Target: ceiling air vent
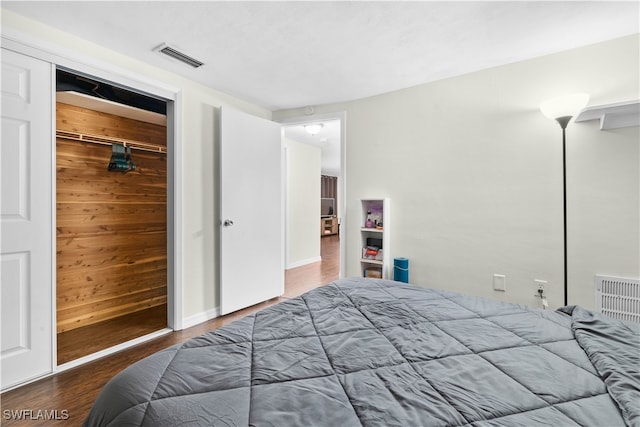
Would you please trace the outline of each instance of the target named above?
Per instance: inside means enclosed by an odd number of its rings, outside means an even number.
[[[191,66],[197,68],[205,64],[204,63],[166,44],[163,44],[157,48],[158,51],[173,58],[178,60]]]

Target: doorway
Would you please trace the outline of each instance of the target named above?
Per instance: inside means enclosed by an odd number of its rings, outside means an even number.
[[[166,328],[168,323],[167,154],[167,102],[128,90],[100,80],[58,69],[56,75],[56,300],[57,364],[62,365]]]
[[[325,284],[342,277],[344,252],[344,239],[340,237],[345,234],[344,169],[344,113],[329,115],[313,116],[283,121],[283,134],[286,148],[292,153],[287,152],[286,179],[285,250],[286,265],[285,269],[286,297],[296,296],[316,286]],[[306,236],[303,241],[315,246],[315,252],[308,252],[302,257],[296,247],[296,242],[302,235]],[[291,149],[292,142],[312,148],[305,150],[311,153],[303,156],[293,154],[300,149]],[[292,215],[306,215],[305,221]],[[293,172],[302,168],[302,176]],[[306,184],[300,189],[301,178]],[[290,189],[298,186],[297,194]],[[299,204],[304,204],[307,208],[301,208]],[[317,167],[314,155],[318,158]]]

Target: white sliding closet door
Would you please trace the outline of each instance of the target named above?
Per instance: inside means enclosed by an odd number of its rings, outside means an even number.
[[[220,305],[221,314],[226,314],[284,294],[282,187],[282,161],[281,126],[276,123],[227,108],[221,108],[220,133],[220,211],[221,225],[220,276],[221,280]]]
[[[52,152],[53,148],[52,129],[53,64],[2,49],[2,124],[0,159],[0,185],[1,189],[0,220],[1,343],[0,364],[1,389],[6,388],[51,372],[53,368],[53,295],[52,250]]]

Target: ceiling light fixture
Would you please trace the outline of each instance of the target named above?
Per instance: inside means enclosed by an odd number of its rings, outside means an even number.
[[[313,136],[320,132],[320,131],[323,127],[323,124],[321,123],[319,124],[312,124],[304,125],[305,130],[311,135]]]

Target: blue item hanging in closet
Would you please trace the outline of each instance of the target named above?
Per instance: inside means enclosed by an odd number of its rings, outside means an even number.
[[[114,143],[112,146],[112,152],[111,159],[108,166],[108,171],[119,171],[125,173],[136,169],[136,165],[134,163],[131,158],[131,148],[123,145]]]

